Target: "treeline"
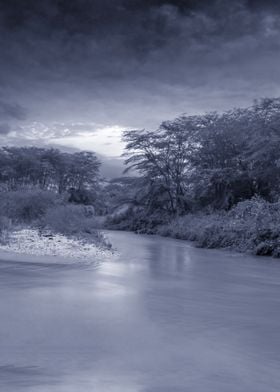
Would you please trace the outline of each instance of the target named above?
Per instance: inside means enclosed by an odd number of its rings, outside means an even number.
[[[2,189],[13,190],[28,186],[35,187],[46,190],[53,190],[60,194],[72,188],[78,190],[94,187],[97,182],[100,163],[94,153],[88,152],[66,153],[56,149],[46,149],[34,147],[2,147],[0,150],[0,182]]]
[[[140,175],[134,181],[134,194],[126,211],[108,220],[110,227],[128,228],[139,231],[154,232],[190,239],[195,239],[205,246],[239,246],[238,238],[246,243],[245,248],[252,249],[260,245],[260,241],[270,241],[269,249],[258,251],[264,254],[273,253],[280,237],[278,228],[280,224],[280,213],[276,214],[278,207],[280,180],[280,99],[262,99],[249,108],[231,110],[221,114],[215,113],[191,116],[182,116],[172,121],[163,122],[156,131],[139,130],[125,131],[123,137],[126,144],[125,152],[127,171],[134,170]],[[274,215],[279,217],[270,225],[266,219],[266,227],[261,224],[262,219],[251,219],[241,219],[244,206],[244,216],[258,215],[262,216],[272,210]],[[244,238],[247,229],[247,224],[255,224],[254,228],[250,228],[251,238]],[[233,211],[238,211],[238,219],[229,219],[229,214],[234,215]],[[243,226],[236,229],[237,222],[243,220]],[[227,221],[232,223],[230,228],[225,225]],[[199,225],[194,221],[199,215]],[[124,184],[124,195],[128,190]],[[192,220],[194,229],[190,228]],[[273,204],[273,208],[268,207]]]
[[[266,99],[249,108],[232,110],[223,114],[214,113],[198,116],[183,116],[173,121],[163,122],[157,131],[128,131],[124,133],[128,170],[135,169],[139,172],[146,185],[145,206],[148,210],[153,211],[157,209],[179,214],[203,208],[229,209],[237,203],[255,196],[259,196],[271,201],[276,200],[279,194],[280,174],[280,99]]]
[[[97,244],[102,244],[103,240],[96,230],[98,226],[96,215],[104,213],[105,205],[101,195],[99,172],[100,163],[93,152],[66,153],[56,149],[48,149],[33,147],[1,147],[0,152],[0,233],[7,233],[22,225],[35,226],[41,230],[47,229],[69,235],[87,235]]]

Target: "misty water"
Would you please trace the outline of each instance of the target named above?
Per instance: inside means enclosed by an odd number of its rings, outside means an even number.
[[[26,391],[31,392],[178,392],[188,391],[197,392],[280,392],[280,262],[272,259],[254,257],[222,251],[196,249],[189,243],[177,240],[119,232],[108,232],[107,235],[118,252],[110,260],[96,261],[89,265],[71,264],[0,261],[0,390],[4,392]]]

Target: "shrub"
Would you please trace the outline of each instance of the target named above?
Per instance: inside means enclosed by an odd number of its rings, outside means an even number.
[[[47,211],[48,209],[53,207],[59,202],[58,198],[56,194],[48,191],[36,190],[20,190],[16,191],[3,192],[1,193],[0,208],[0,215],[9,218],[12,222],[19,223],[21,222],[28,223],[41,218]]]
[[[280,257],[280,203],[270,203],[259,198],[253,198],[253,199],[238,203],[234,208],[227,212],[219,212],[206,214],[190,214],[174,219],[168,224],[158,227],[157,232],[162,235],[194,241],[201,247],[212,248],[232,248],[241,251],[250,251],[258,255],[271,255],[276,257]]]
[[[87,215],[84,207],[82,206],[69,204],[67,205],[60,205],[50,209],[48,209],[46,213],[41,222],[42,226],[46,228],[50,229],[56,232],[67,235],[87,234],[96,239],[103,237],[97,232],[98,224],[95,218]]]
[[[129,230],[134,231],[138,233],[144,233],[151,234],[155,233],[157,227],[163,224],[168,221],[169,217],[168,215],[161,212],[155,211],[149,214],[142,208],[128,208],[125,212],[118,214],[109,216],[106,220],[104,224],[106,228],[110,229],[121,230]]]

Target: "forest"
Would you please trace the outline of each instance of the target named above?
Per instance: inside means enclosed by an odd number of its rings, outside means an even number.
[[[58,150],[33,147],[2,147],[0,151],[0,180],[1,198],[0,202],[1,230],[6,232],[15,225],[35,225],[72,235],[84,233],[98,237],[97,228],[117,229],[168,236],[195,241],[198,246],[213,248],[228,248],[263,255],[280,256],[280,148],[280,98],[257,100],[251,107],[231,110],[223,113],[214,112],[201,115],[185,115],[170,121],[165,121],[155,130],[131,130],[122,132],[125,145],[124,157],[126,166],[123,178],[103,179],[99,173],[100,163],[93,152],[66,153]]]

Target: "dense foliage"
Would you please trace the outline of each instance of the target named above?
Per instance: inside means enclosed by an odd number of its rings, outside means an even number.
[[[134,181],[134,192],[122,183],[122,193],[133,195],[127,207],[107,220],[108,226],[121,229],[130,229],[140,232],[152,232],[184,239],[194,240],[202,247],[232,247],[243,251],[250,250],[258,254],[280,255],[280,207],[279,202],[280,178],[280,99],[263,99],[249,108],[235,109],[221,114],[217,113],[192,116],[181,116],[173,121],[163,122],[156,131],[132,130],[124,132],[125,152],[127,171],[134,170],[139,174]],[[121,200],[119,188],[117,200]]]
[[[35,187],[46,190],[52,190],[61,194],[66,191],[71,189],[79,190],[94,187],[97,182],[99,168],[100,164],[94,153],[88,152],[66,153],[56,149],[46,149],[34,147],[2,147],[0,150],[0,183],[3,190],[16,190],[25,187]]]
[[[217,211],[210,213],[203,212],[195,213],[190,213],[180,217],[176,217],[169,222],[157,227],[156,232],[161,235],[187,240],[196,241],[198,246],[209,248],[232,248],[244,252],[249,251],[255,254],[260,255],[280,257],[280,202],[271,203],[259,198],[254,198],[239,203],[228,211]]]
[[[100,195],[99,176],[99,168],[100,164],[93,152],[66,153],[55,149],[47,149],[31,147],[1,147],[0,152],[0,231],[5,232],[11,228],[20,227],[24,225],[35,226],[40,229],[47,229],[67,235],[85,235],[96,243],[101,244],[103,240],[96,230],[98,225],[94,215],[104,210],[104,202]]]
[[[280,99],[266,99],[254,104],[251,108],[232,110],[222,114],[214,113],[195,116],[183,116],[175,120],[162,123],[157,131],[126,131],[123,138],[126,143],[126,158],[127,170],[136,169],[140,174],[146,185],[143,189],[145,193],[144,204],[147,211],[156,209],[182,215],[188,212],[207,208],[216,209],[229,209],[239,202],[258,195],[271,202],[278,198],[280,182]]]

